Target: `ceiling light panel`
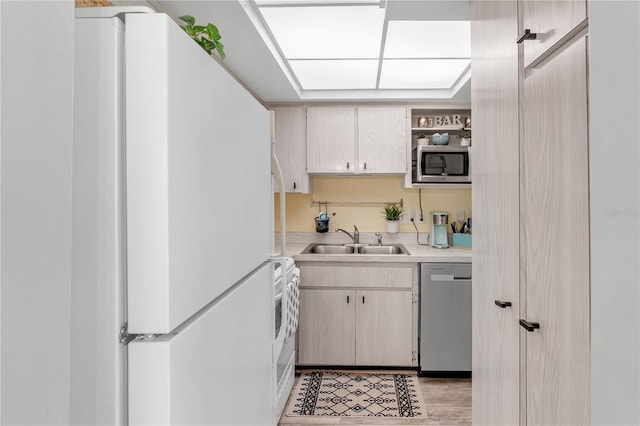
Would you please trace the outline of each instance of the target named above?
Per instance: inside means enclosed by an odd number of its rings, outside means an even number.
[[[254,0],[258,6],[288,6],[311,5],[309,4],[318,5],[324,5],[347,4],[368,4],[373,5],[380,6],[380,0]]]
[[[276,42],[286,59],[313,59],[366,58],[371,59],[379,57],[384,19],[384,10],[376,6],[334,6],[318,7],[312,6],[306,7],[264,7],[259,9]]]
[[[384,89],[450,89],[453,85],[467,69],[470,64],[470,60],[466,59],[444,59],[440,60],[426,59],[415,60],[385,59],[382,65],[379,88]]]
[[[292,60],[288,62],[304,90],[333,90],[356,89],[375,89],[376,83],[378,64],[378,60]]]
[[[470,58],[470,21],[389,21],[388,26],[384,51],[384,58]]]

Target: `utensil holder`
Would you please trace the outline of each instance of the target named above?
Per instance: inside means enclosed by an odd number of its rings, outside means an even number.
[[[315,217],[316,228],[316,232],[321,233],[323,233],[328,232],[329,228],[329,223],[330,219],[329,218],[325,219],[319,219],[319,217]]]
[[[452,245],[455,247],[471,248],[472,246],[472,234],[457,233],[453,233],[452,236]]]

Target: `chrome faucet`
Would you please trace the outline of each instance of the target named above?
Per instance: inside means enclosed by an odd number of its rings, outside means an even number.
[[[375,234],[377,238],[377,245],[380,246],[382,245],[382,234],[377,232]]]
[[[354,231],[353,235],[350,233],[340,228],[336,228],[335,231],[336,232],[342,232],[346,234],[353,240],[354,244],[359,244],[359,232],[358,228],[354,225]]]

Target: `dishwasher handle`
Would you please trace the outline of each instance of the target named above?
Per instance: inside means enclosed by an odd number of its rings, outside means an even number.
[[[469,281],[473,278],[470,275],[466,276],[458,276],[450,274],[431,274],[430,278],[432,282],[433,281]]]

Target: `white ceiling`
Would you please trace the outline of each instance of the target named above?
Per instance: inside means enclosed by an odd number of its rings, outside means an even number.
[[[184,15],[193,15],[198,23],[212,22],[219,28],[224,46],[226,57],[224,64],[259,100],[268,105],[315,101],[332,102],[366,101],[404,103],[428,103],[437,102],[470,103],[470,79],[463,84],[452,98],[449,91],[423,91],[389,90],[385,91],[386,99],[381,99],[378,90],[359,90],[356,96],[351,95],[352,91],[316,91],[312,93],[301,92],[294,87],[285,73],[287,68],[278,62],[282,60],[275,57],[247,14],[247,9],[237,0],[150,0],[149,3],[175,18]],[[387,0],[386,15],[388,20],[469,20],[469,0]]]

